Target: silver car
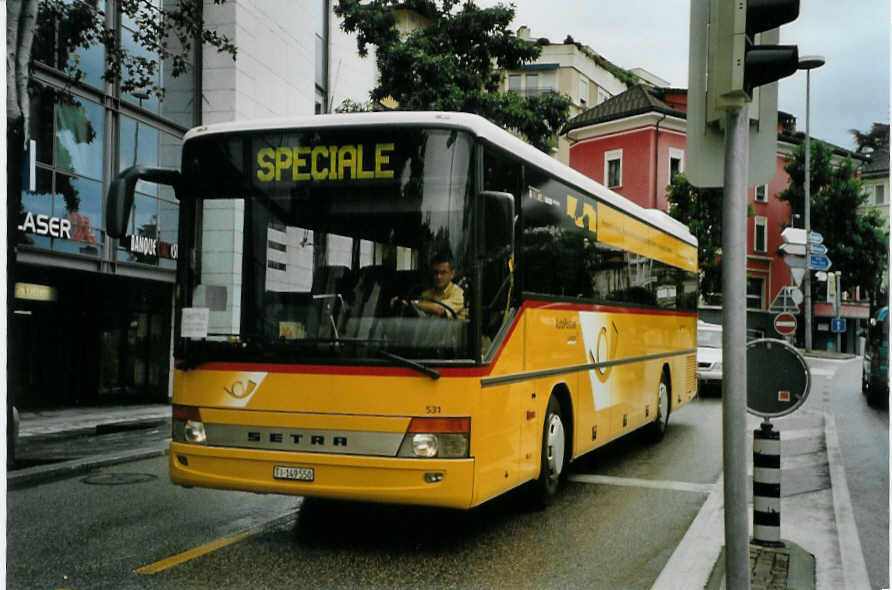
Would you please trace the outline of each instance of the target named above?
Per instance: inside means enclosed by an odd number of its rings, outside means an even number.
[[[701,390],[708,387],[715,387],[720,389],[722,381],[722,326],[701,321],[698,322],[697,374],[699,385]]]

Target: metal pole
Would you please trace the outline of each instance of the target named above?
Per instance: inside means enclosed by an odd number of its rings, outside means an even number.
[[[728,109],[726,117],[724,176],[722,262],[723,318],[723,459],[724,471],[726,588],[737,590],[750,590],[749,535],[746,448],[746,398],[747,386],[746,363],[746,271],[747,182],[749,149],[749,104],[745,102],[740,109]]]
[[[836,295],[835,302],[835,318],[838,324],[841,314],[841,300],[842,295],[841,290],[841,271],[834,272],[834,279],[836,282],[836,287],[835,291]],[[841,348],[841,332],[836,332],[836,352],[839,353],[843,352]]]
[[[806,271],[803,279],[804,301],[804,316],[805,346],[806,350],[812,350],[812,299],[810,281],[811,270],[808,263],[808,250],[810,242],[810,233],[811,229],[810,220],[810,131],[809,127],[810,111],[810,69],[806,69],[806,121],[805,142],[804,205],[804,221],[806,236]]]

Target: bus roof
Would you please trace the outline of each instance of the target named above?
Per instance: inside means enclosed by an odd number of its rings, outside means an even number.
[[[689,244],[696,246],[697,241],[684,224],[657,209],[646,209],[579,172],[561,163],[484,118],[475,114],[456,112],[419,111],[394,111],[384,112],[331,114],[271,119],[263,119],[221,123],[202,126],[192,129],[185,134],[184,141],[211,134],[325,127],[348,125],[366,126],[417,125],[463,129],[517,155],[532,164],[573,184],[603,201]]]

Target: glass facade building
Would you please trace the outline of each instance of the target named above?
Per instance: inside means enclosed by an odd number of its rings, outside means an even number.
[[[136,402],[167,402],[171,367],[171,317],[178,223],[178,205],[170,188],[139,184],[127,238],[113,241],[105,235],[105,195],[110,179],[120,171],[135,164],[179,167],[182,135],[201,118],[193,109],[200,79],[190,74],[171,80],[164,63],[132,41],[136,22],[121,12],[115,0],[67,0],[50,11],[50,4],[41,2],[32,56],[26,147],[26,166],[14,239],[16,252],[13,345],[18,350],[16,406],[26,408]],[[97,21],[120,36],[121,44],[135,55],[159,62],[158,74],[150,83],[168,90],[163,100],[151,92],[122,92],[119,85],[104,80],[106,51],[98,41],[86,49],[71,46],[89,23]],[[145,4],[142,10],[157,15],[161,0]],[[69,75],[73,63],[83,72],[78,80]]]

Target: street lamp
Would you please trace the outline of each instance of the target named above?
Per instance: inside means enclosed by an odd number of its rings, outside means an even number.
[[[806,110],[805,155],[804,191],[805,195],[804,212],[804,222],[806,234],[806,255],[808,255],[808,249],[810,242],[810,136],[810,71],[825,64],[825,58],[821,56],[802,56],[799,60],[798,69],[806,70]],[[804,295],[805,317],[804,327],[805,333],[805,350],[812,350],[812,302],[810,282],[810,269],[806,268],[803,284]]]

